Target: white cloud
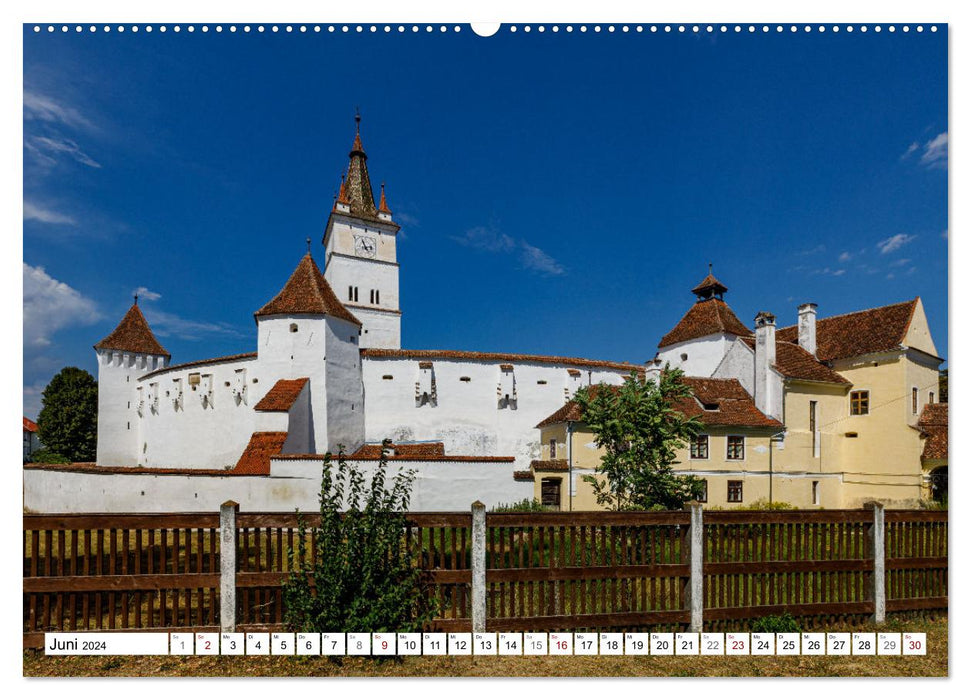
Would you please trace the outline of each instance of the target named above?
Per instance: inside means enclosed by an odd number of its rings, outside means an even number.
[[[847,270],[840,268],[835,269],[828,267],[819,269],[813,270],[811,274],[818,275],[839,277],[845,274]]]
[[[508,252],[514,250],[517,246],[517,242],[511,237],[488,227],[480,226],[468,230],[461,236],[452,236],[454,240],[466,246],[490,252]]]
[[[145,306],[142,310],[154,333],[161,337],[167,337],[174,336],[180,339],[194,341],[206,336],[221,335],[235,337],[243,337],[242,333],[237,329],[229,324],[194,321],[177,315]]]
[[[33,267],[23,262],[23,337],[24,347],[33,350],[51,345],[51,336],[60,329],[75,325],[87,325],[95,322],[102,317],[94,302],[66,284],[50,277],[42,267]]]
[[[920,145],[919,142],[914,142],[910,144],[910,145],[902,155],[900,159],[906,159],[919,149]]]
[[[876,244],[881,254],[888,254],[897,250],[916,239],[917,235],[910,235],[901,233],[880,241]]]
[[[520,260],[526,268],[550,275],[561,275],[565,273],[565,268],[559,263],[544,251],[521,240],[520,244],[521,248]]]
[[[59,123],[81,129],[94,130],[96,127],[76,109],[51,97],[25,89],[23,99],[25,120],[36,120],[53,123]]]
[[[23,206],[23,219],[37,221],[43,223],[52,224],[75,225],[77,222],[71,217],[48,208],[29,201],[24,201]]]
[[[551,275],[555,276],[565,274],[566,269],[548,253],[522,239],[517,239],[489,227],[479,226],[470,229],[460,236],[453,236],[452,239],[461,244],[476,249],[494,253],[506,253],[515,255],[518,259],[523,268],[545,275]]]
[[[36,421],[42,406],[42,393],[46,386],[47,382],[42,380],[23,385],[23,389],[22,408],[24,416]]]
[[[890,263],[890,267],[900,267],[905,265],[909,263],[910,259],[906,258],[902,258]]]
[[[946,168],[948,159],[948,132],[943,132],[925,144],[923,152],[920,159],[920,163],[930,168]]]
[[[151,301],[156,301],[161,298],[161,294],[150,290],[144,286],[140,286],[132,293],[141,299]]]
[[[827,249],[824,244],[820,244],[812,248],[801,251],[795,254],[800,256],[804,256],[811,255],[823,252]]]
[[[848,252],[842,252],[838,258],[838,262],[843,263],[847,262],[853,258],[852,254]]]
[[[405,212],[394,212],[393,217],[396,221],[401,223],[402,225],[415,228],[420,226],[418,218]]]
[[[41,162],[48,165],[52,165],[57,162],[59,155],[66,155],[79,163],[92,168],[101,168],[101,165],[89,156],[72,140],[65,138],[55,138],[43,136],[36,136],[25,140],[25,147]]]

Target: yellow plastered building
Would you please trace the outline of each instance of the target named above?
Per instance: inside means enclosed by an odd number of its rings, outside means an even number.
[[[680,409],[704,423],[706,444],[681,449],[674,470],[706,480],[708,507],[744,507],[758,501],[784,502],[800,508],[855,508],[875,499],[890,507],[915,507],[923,501],[947,499],[947,404],[939,404],[938,369],[943,361],[936,352],[921,299],[816,320],[816,304],[800,305],[797,325],[776,329],[774,315],[763,311],[756,315],[754,332],[747,330],[724,301],[725,286],[710,274],[691,291],[699,298],[676,327],[664,336],[648,373],[673,365],[698,376],[685,377],[695,397]],[[594,474],[602,454],[572,401],[539,424],[542,455],[516,478],[533,480],[535,498],[562,510],[598,510],[593,489],[582,477]]]

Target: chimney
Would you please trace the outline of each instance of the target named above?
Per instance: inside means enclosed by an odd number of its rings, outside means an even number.
[[[798,344],[804,349],[815,356],[817,351],[816,330],[816,325],[817,305],[814,303],[806,303],[798,306]]]
[[[770,390],[771,368],[776,363],[775,316],[768,312],[759,312],[755,318],[755,381],[754,400],[757,408],[765,414],[773,417],[777,417]]]
[[[662,362],[657,355],[652,359],[645,363],[645,378],[658,384],[660,380],[660,374],[662,370]]]

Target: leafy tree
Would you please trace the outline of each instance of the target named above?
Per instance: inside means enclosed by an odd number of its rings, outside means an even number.
[[[619,388],[602,384],[591,389],[581,388],[574,397],[581,409],[583,420],[595,434],[597,446],[607,450],[596,471],[607,479],[585,476],[584,480],[592,484],[598,504],[617,510],[680,509],[687,501],[701,497],[704,483],[696,477],[675,475],[672,468],[676,461],[676,451],[684,447],[702,428],[697,418],[686,416],[675,408],[676,401],[692,396],[691,390],[682,380],[683,372],[665,367],[657,382],[631,374]]]
[[[390,441],[385,440],[381,459],[369,486],[359,467],[349,465],[340,451],[335,469],[330,453],[325,456],[320,495],[320,524],[308,532],[303,515],[299,517],[298,551],[288,550],[291,574],[282,586],[287,624],[293,631],[316,632],[417,632],[435,615],[421,582],[421,568],[406,549],[405,533],[407,525],[405,516],[415,475],[413,470],[400,470],[388,487],[387,482],[387,459]],[[313,561],[308,558],[308,534],[312,534]]]
[[[939,370],[939,402],[944,403],[948,403],[948,369]]]
[[[72,462],[94,461],[96,455],[97,441],[98,385],[94,377],[86,371],[75,367],[66,367],[53,377],[42,393],[42,408],[38,417],[38,431],[40,440],[48,452],[61,456]]]

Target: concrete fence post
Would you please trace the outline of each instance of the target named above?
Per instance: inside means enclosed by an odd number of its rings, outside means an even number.
[[[873,560],[873,570],[871,584],[869,593],[874,605],[873,621],[878,624],[883,624],[886,620],[886,572],[885,549],[885,509],[883,504],[878,502],[867,502],[864,507],[873,510],[873,523],[867,528],[870,553]]]
[[[236,577],[237,561],[236,538],[236,521],[239,508],[239,504],[233,501],[228,501],[220,506],[220,626],[221,632],[234,632],[236,623]]]
[[[684,598],[687,606],[690,611],[690,619],[689,632],[701,632],[703,625],[703,573],[704,539],[703,509],[701,503],[691,502],[686,504],[690,514],[690,524],[682,555],[683,563],[687,563],[690,568],[690,576],[684,592]]]
[[[472,503],[472,524],[471,537],[472,541],[471,584],[472,632],[486,632],[486,518],[485,505],[479,501]]]

